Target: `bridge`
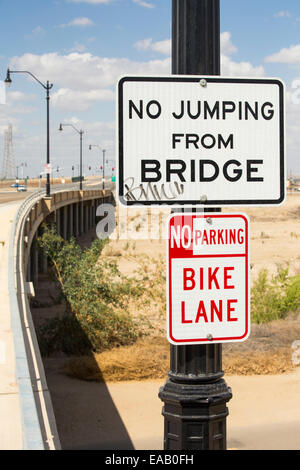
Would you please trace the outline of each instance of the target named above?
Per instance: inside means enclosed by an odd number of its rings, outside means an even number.
[[[78,190],[78,185],[64,185],[51,188],[53,194],[47,198],[44,190],[33,191],[23,202],[12,202],[0,206],[0,277],[1,281],[0,348],[0,450],[57,450],[61,448],[49,391],[29,305],[28,295],[32,294],[40,273],[47,273],[48,265],[46,254],[36,248],[37,238],[41,232],[41,223],[55,223],[58,233],[65,239],[77,237],[93,228],[97,220],[96,209],[102,203],[115,203],[111,189],[99,190],[85,184],[82,191]]]

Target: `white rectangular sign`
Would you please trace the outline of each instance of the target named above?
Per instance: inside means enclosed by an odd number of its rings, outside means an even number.
[[[46,174],[51,174],[52,170],[52,164],[47,163],[47,164],[44,165],[44,169]]]
[[[284,130],[284,84],[277,79],[207,77],[170,75],[165,77],[122,77],[118,85],[118,194],[121,205],[153,205],[170,204],[174,206],[199,205],[214,207],[237,205],[277,205],[283,203],[285,196]]]
[[[168,340],[174,345],[187,344],[200,344],[244,341],[248,337],[250,330],[249,286],[249,225],[247,216],[243,214],[210,213],[178,213],[170,215],[168,223],[167,272],[167,322]]]

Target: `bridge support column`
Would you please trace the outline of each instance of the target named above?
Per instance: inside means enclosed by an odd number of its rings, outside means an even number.
[[[74,211],[74,236],[77,237],[79,236],[79,204],[81,203],[76,203],[73,205]]]
[[[60,213],[60,209],[56,209],[55,216],[55,220],[57,232],[58,235],[60,235],[61,231],[61,224]]]
[[[93,214],[93,201],[90,201],[89,210],[89,217],[90,215],[89,226],[90,231],[93,227],[93,222],[94,224],[93,219],[94,221]]]
[[[87,232],[89,229],[89,218],[88,209],[88,205],[85,205],[84,208],[84,232]]]
[[[70,239],[73,235],[73,204],[70,204],[68,207],[69,216],[68,231],[68,238]]]
[[[96,225],[96,206],[97,208],[96,200],[93,201],[92,212],[92,227],[94,228]]]
[[[30,251],[30,258],[29,262],[30,266],[30,282],[31,280],[35,286],[38,281],[39,266],[38,253],[37,235],[35,235],[32,241],[32,243]]]
[[[68,206],[63,206],[61,210],[62,210],[62,235],[65,241],[66,239],[67,241],[68,229]]]
[[[80,236],[84,231],[84,204],[82,200],[79,204],[80,223],[79,228],[80,226]]]

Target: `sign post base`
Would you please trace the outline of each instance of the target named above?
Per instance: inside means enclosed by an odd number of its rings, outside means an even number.
[[[164,450],[226,450],[226,418],[229,412],[226,403],[232,398],[232,392],[222,377],[224,372],[220,370],[220,366],[216,360],[210,361],[205,358],[221,358],[221,345],[183,346],[171,346],[174,350],[171,354],[173,365],[166,382],[159,392],[159,397],[164,403],[162,414],[164,418]],[[182,359],[191,353],[193,349],[193,355],[200,363],[206,361],[205,369],[199,369],[199,375],[190,374],[188,368],[192,368],[188,362],[185,368]]]

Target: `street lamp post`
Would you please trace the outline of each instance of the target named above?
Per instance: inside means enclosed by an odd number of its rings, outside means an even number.
[[[103,186],[102,186],[104,191],[105,187],[105,154],[106,150],[104,149],[102,149],[103,159],[103,173],[102,171],[103,177],[103,183],[102,181]],[[90,144],[89,147],[89,151],[90,149],[91,151],[92,147],[98,147],[100,150],[101,153],[101,149],[100,145],[94,144]]]
[[[82,136],[84,132],[83,130],[78,130],[73,124],[69,123],[60,123],[59,130],[60,131],[64,130],[63,129],[63,126],[69,126],[73,128],[80,136],[80,190],[82,190]]]
[[[27,169],[27,163],[22,163],[16,166],[16,168],[17,172],[16,170],[16,176],[17,180],[19,176],[19,171],[18,171],[21,166],[22,170],[22,179],[24,179],[24,165]]]
[[[46,91],[47,113],[47,151],[46,162],[49,166],[50,162],[50,130],[49,115],[49,111],[50,91],[54,84],[50,84],[48,80],[45,85],[30,72],[28,71],[12,71],[9,69],[7,69],[7,75],[5,81],[5,85],[9,87],[12,83],[11,76],[12,73],[23,73],[28,74],[38,82]],[[50,175],[51,174],[47,173],[46,190],[46,196],[50,198]]]

